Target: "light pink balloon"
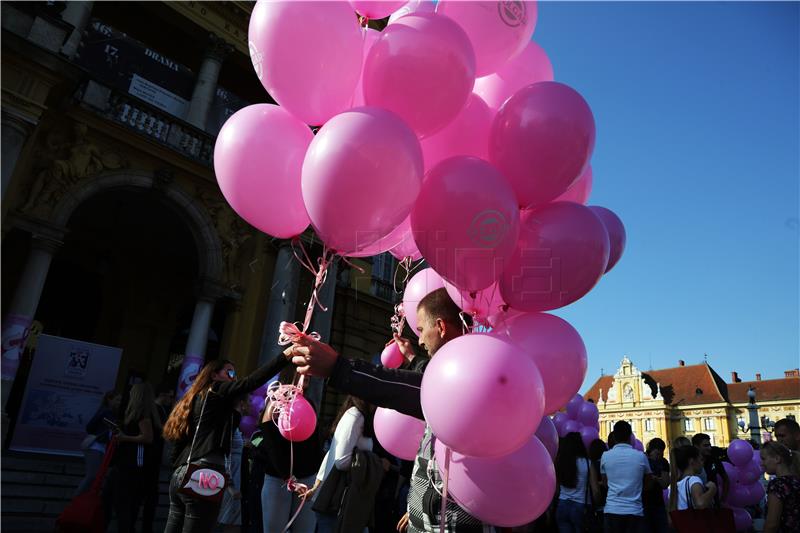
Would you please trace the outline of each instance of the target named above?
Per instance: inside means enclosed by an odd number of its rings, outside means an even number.
[[[547,449],[536,437],[532,437],[523,447],[508,455],[496,458],[468,457],[453,451],[449,464],[448,479],[448,489],[454,501],[471,515],[488,524],[501,527],[514,527],[530,523],[546,511],[555,492],[556,484],[555,470]],[[445,477],[445,445],[438,440],[435,444],[435,456],[440,473]]]
[[[428,170],[447,158],[455,156],[474,156],[488,161],[488,141],[493,115],[486,103],[478,96],[473,93],[469,97],[466,105],[453,121],[436,133],[422,140],[421,145],[423,152],[425,167]]]
[[[300,178],[303,159],[314,136],[309,128],[283,108],[267,104],[256,104],[240,109],[225,122],[217,138],[214,151],[214,169],[220,189],[231,207],[246,221],[263,232],[278,238],[291,238],[303,232],[310,222],[302,199]]]
[[[577,300],[589,292],[603,275],[608,259],[610,246],[607,233],[601,221],[588,207],[570,202],[550,203],[538,209],[523,212],[517,249],[503,275],[500,285],[503,298],[513,308],[529,312],[545,311],[560,308]]]
[[[358,14],[371,19],[382,19],[388,16],[405,4],[406,0],[349,0],[349,3]]]
[[[316,414],[312,406],[301,394],[294,398],[289,409],[282,410],[278,419],[278,427],[279,431],[284,438],[293,442],[299,442],[308,439],[313,433],[316,426]]]
[[[403,298],[403,306],[406,322],[411,330],[416,335],[418,334],[417,327],[417,305],[426,295],[436,290],[444,287],[444,281],[432,268],[426,268],[416,273],[408,282],[404,291]]]
[[[497,312],[488,316],[487,320],[491,327],[496,329],[504,327],[505,322],[513,317],[524,313],[511,308],[506,305],[506,306]]]
[[[403,223],[394,228],[390,233],[358,251],[347,254],[348,257],[368,257],[384,253],[396,247],[402,243],[406,236],[406,232],[410,230],[410,222],[408,229],[404,226],[409,217],[406,217]]]
[[[505,178],[490,164],[478,158],[459,156],[445,160],[428,172],[411,215],[411,222],[417,247],[430,265],[445,279],[460,289],[475,291],[484,289],[499,279],[513,255],[519,229],[519,215],[516,198]]]
[[[541,421],[535,435],[545,447],[550,455],[551,459],[555,459],[558,450],[559,440],[558,432],[554,423],[548,416],[544,416]]]
[[[509,97],[524,87],[542,81],[552,81],[554,77],[552,64],[543,49],[533,41],[529,41],[524,50],[505,63],[496,73],[475,79],[474,92],[482,98],[495,113]]]
[[[368,105],[381,107],[398,114],[421,137],[431,135],[445,126],[457,116],[466,103],[474,83],[474,54],[469,40],[463,30],[449,18],[425,13],[415,13],[404,16],[385,28],[380,37],[370,50],[364,68],[363,78],[365,99]]]
[[[362,107],[342,113],[333,118],[321,128],[310,145],[303,164],[301,185],[304,202],[313,227],[325,244],[340,254],[345,255],[361,250],[390,233],[407,217],[416,200],[422,179],[422,156],[418,141],[412,131],[395,115],[380,108]]]
[[[534,434],[541,420],[544,398],[541,376],[533,361],[507,340],[489,334],[467,334],[450,341],[440,348],[425,370],[421,391],[421,405],[427,422],[438,440],[461,454],[480,457],[497,457],[511,453],[525,444]]]
[[[577,393],[586,375],[588,362],[585,346],[578,332],[566,321],[558,317],[543,313],[525,313],[507,320],[503,326],[495,329],[493,333],[508,338],[533,360],[542,375],[545,391],[544,413],[554,413],[566,405],[570,419],[577,419],[583,400]]]
[[[253,9],[250,20],[248,37],[251,60],[257,76],[268,93],[280,104],[305,123],[313,125],[323,124],[334,115],[348,109],[361,70],[362,42],[357,19],[349,5],[342,2],[284,2],[258,1]]]
[[[407,224],[408,231],[404,235],[403,240],[396,246],[389,251],[397,260],[402,260],[406,258],[411,258],[412,261],[416,261],[422,258],[422,255],[417,248],[410,225],[410,218],[409,216],[403,224]]]
[[[412,460],[416,458],[425,429],[425,423],[420,420],[393,410],[379,407],[375,411],[373,424],[375,435],[383,448],[396,457],[406,460]]]
[[[558,82],[540,82],[521,89],[505,102],[495,117],[490,135],[489,146],[490,159],[508,179],[518,197],[520,208],[530,208],[551,201],[563,193],[577,180],[588,164],[595,142],[595,124],[591,110],[585,100],[573,89]]]
[[[382,365],[388,368],[397,368],[401,366],[404,360],[403,356],[396,342],[392,342],[383,349],[380,357]]]
[[[396,11],[390,16],[388,24],[392,24],[401,17],[409,14],[418,12],[425,13],[435,13],[436,6],[435,2],[428,0],[412,0]]]
[[[449,283],[445,281],[445,287],[452,300],[464,311],[485,321],[490,316],[501,311],[501,307],[505,305],[496,282],[484,290],[471,292],[461,290]]]
[[[472,43],[476,58],[476,76],[484,76],[497,71],[508,61],[523,50],[532,37],[537,22],[537,6],[535,1],[478,1],[440,0],[437,5],[437,14],[442,14],[451,18],[463,28]]]
[[[569,201],[586,205],[591,193],[593,182],[592,168],[589,164],[579,178],[563,193],[554,200],[554,202],[561,201]]]
[[[365,105],[365,102],[363,90],[363,65],[373,44],[374,44],[382,33],[371,28],[362,28],[362,71],[357,82],[351,107],[360,107]]]
[[[623,224],[619,217],[612,211],[606,208],[598,206],[590,206],[589,208],[599,217],[606,229],[609,237],[610,247],[609,260],[605,272],[610,271],[617,263],[623,254],[626,242],[626,232]]]

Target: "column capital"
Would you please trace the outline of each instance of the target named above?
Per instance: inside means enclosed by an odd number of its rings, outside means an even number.
[[[214,303],[221,299],[226,298],[236,301],[241,299],[241,293],[227,285],[223,282],[219,280],[208,278],[202,278],[196,283],[195,291],[199,300],[206,301]]]
[[[222,63],[229,54],[234,51],[234,47],[223,39],[213,33],[210,33],[208,39],[208,43],[205,50],[204,57],[206,59],[211,59]]]

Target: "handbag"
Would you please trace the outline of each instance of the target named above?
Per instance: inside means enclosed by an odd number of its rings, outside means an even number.
[[[229,477],[225,467],[201,461],[192,463],[192,454],[196,441],[208,397],[213,391],[209,389],[204,397],[200,415],[191,444],[187,460],[186,471],[182,478],[178,492],[194,499],[216,504],[220,503],[223,497],[225,489],[229,482]]]
[[[733,513],[732,509],[722,508],[694,509],[688,480],[685,484],[686,497],[689,508],[685,510],[675,510],[670,512],[670,519],[675,530],[679,533],[732,533],[736,531]]]
[[[316,498],[312,507],[313,510],[319,513],[331,515],[338,515],[342,507],[342,503],[346,495],[350,480],[349,472],[340,470],[334,466],[319,488]]]
[[[104,533],[106,526],[101,491],[106,474],[114,454],[116,446],[116,439],[112,439],[109,443],[102,463],[89,490],[73,498],[56,520],[56,531],[60,533]]]

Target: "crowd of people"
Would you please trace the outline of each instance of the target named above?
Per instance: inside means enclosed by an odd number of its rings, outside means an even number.
[[[447,532],[451,533],[547,531],[570,532],[666,532],[674,529],[670,513],[722,507],[729,482],[724,465],[726,451],[712,446],[710,437],[702,433],[672,442],[668,462],[665,442],[657,438],[648,442],[645,454],[633,448],[631,424],[617,421],[607,442],[597,439],[586,448],[579,433],[565,434],[554,459],[558,488],[549,509],[534,523],[519,528],[497,528],[474,517],[450,498],[442,506],[442,482],[433,452],[435,437],[427,426],[415,461],[400,461],[383,450],[374,435],[372,420],[376,405],[424,420],[420,403],[420,392],[425,363],[446,343],[464,333],[460,310],[442,288],[420,300],[417,310],[419,345],[429,356],[417,356],[409,341],[399,336],[394,338],[406,361],[399,370],[341,356],[331,346],[306,336],[248,376],[238,378],[234,364],[224,360],[209,361],[174,408],[169,390],[159,390],[157,396],[148,384],[133,385],[125,399],[109,393],[87,429],[91,442],[85,443],[87,474],[78,491],[90,485],[104,452],[113,439],[117,447],[104,490],[108,518],[116,520],[118,532],[133,531],[141,508],[143,531],[151,531],[164,445],[169,442],[171,473],[169,492],[170,506],[165,533],[211,532],[220,525],[224,531],[320,533],[337,532]],[[260,425],[248,440],[237,430],[247,395],[279,373],[281,383],[294,383],[296,373],[327,378],[330,387],[349,395],[330,428],[316,427],[310,438],[290,444],[274,422],[273,404],[267,404],[259,415]],[[783,419],[775,425],[774,440],[759,449],[763,469],[769,477],[766,504],[750,510],[764,518],[764,532],[800,532],[800,426],[792,419]],[[216,473],[228,480],[221,498],[196,488],[197,480]],[[486,489],[502,498],[500,486]]]

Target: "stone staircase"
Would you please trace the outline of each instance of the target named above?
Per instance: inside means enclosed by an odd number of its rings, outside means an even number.
[[[28,454],[5,451],[2,454],[2,475],[0,476],[2,501],[0,508],[0,523],[3,533],[42,532],[53,533],[56,519],[70,501],[74,492],[84,473],[82,458]],[[159,499],[153,531],[163,531],[168,509],[168,488],[169,470],[162,467],[159,485]],[[108,532],[116,532],[116,525],[112,522]]]

